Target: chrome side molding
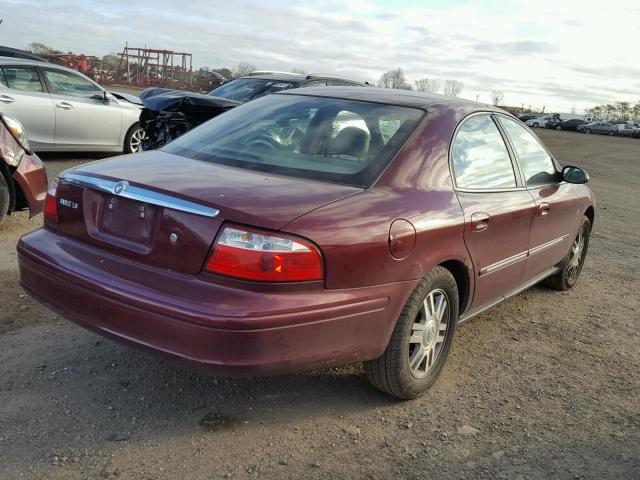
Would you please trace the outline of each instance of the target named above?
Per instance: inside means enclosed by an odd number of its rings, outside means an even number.
[[[499,261],[493,264],[484,267],[480,269],[479,276],[485,276],[524,260],[529,257],[537,254],[562,242],[569,237],[569,233],[534,247],[530,249]]]
[[[59,180],[62,182],[81,186],[105,192],[117,196],[155,205],[171,209],[208,217],[215,217],[219,214],[219,210],[205,206],[200,204],[157,192],[144,188],[131,185],[125,181],[115,181],[97,177],[69,172],[60,176]]]

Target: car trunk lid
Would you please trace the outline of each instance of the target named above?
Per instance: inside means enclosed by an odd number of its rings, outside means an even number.
[[[98,247],[159,267],[191,274],[200,272],[221,224],[226,221],[277,230],[292,220],[310,211],[349,195],[359,192],[360,188],[289,177],[279,176],[214,164],[155,151],[94,162],[62,173],[57,195],[58,229],[60,233]]]

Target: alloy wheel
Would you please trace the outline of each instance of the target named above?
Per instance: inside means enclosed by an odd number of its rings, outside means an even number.
[[[130,148],[131,152],[135,153],[139,151],[141,144],[145,137],[145,133],[143,129],[139,128],[132,133],[130,140]]]
[[[567,271],[568,277],[572,280],[576,279],[579,272],[583,256],[585,239],[583,230],[581,229],[573,243],[571,248],[570,255],[568,263]]]
[[[414,321],[409,342],[409,365],[412,375],[417,378],[424,378],[435,364],[442,350],[449,326],[449,302],[447,294],[442,289],[435,289],[427,295]]]

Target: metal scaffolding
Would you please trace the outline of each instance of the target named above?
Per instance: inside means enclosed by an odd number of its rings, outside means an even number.
[[[116,76],[130,84],[142,86],[170,86],[174,88],[180,85],[188,85],[192,83],[193,76],[192,61],[192,54],[190,53],[145,48],[129,47],[127,43],[120,55],[120,59]]]

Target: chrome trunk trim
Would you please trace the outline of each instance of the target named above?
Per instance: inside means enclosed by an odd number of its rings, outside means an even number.
[[[117,181],[86,175],[69,172],[61,175],[60,180],[61,182],[73,184],[101,191],[117,196],[180,211],[208,217],[215,217],[219,214],[219,210],[201,205],[197,203],[185,200],[169,195],[161,193],[148,189],[131,185],[125,181]]]

